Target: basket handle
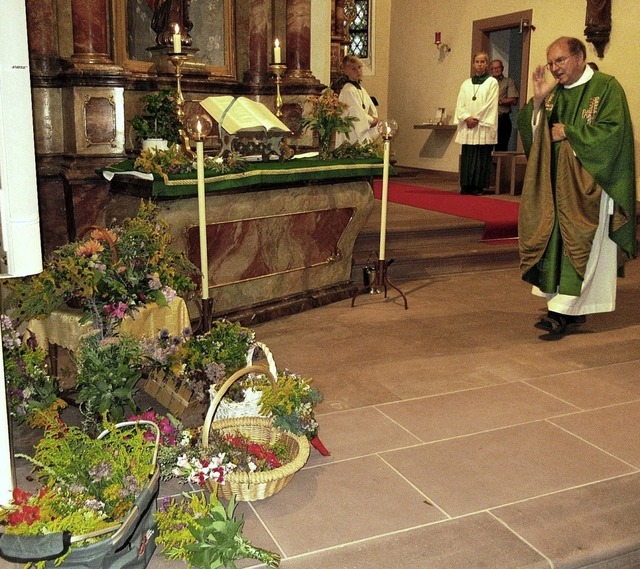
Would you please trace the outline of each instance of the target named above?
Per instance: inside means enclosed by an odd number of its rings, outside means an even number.
[[[253,356],[256,348],[259,348],[264,354],[268,364],[269,370],[273,376],[277,381],[278,374],[277,369],[273,355],[270,349],[263,343],[259,342],[255,342],[248,351],[246,359],[246,365],[248,366],[253,365]]]
[[[266,376],[274,387],[276,380],[270,370],[264,365],[248,365],[238,370],[228,377],[217,391],[215,396],[210,403],[203,426],[202,433],[202,447],[207,449],[209,440],[209,435],[214,415],[220,402],[233,383],[234,383],[240,378],[250,373],[258,373]]]

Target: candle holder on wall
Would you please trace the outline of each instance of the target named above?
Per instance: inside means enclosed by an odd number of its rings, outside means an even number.
[[[275,63],[269,65],[275,75],[276,91],[275,109],[276,109],[275,115],[279,118],[282,117],[282,107],[283,103],[281,95],[281,91],[282,77],[287,68],[285,64]]]
[[[435,39],[434,43],[436,47],[439,51],[440,57],[443,57],[447,53],[451,52],[451,48],[447,43],[442,42],[441,37],[441,32],[435,32]]]

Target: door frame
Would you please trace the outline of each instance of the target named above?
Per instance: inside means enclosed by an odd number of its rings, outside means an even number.
[[[528,99],[527,93],[529,80],[529,70],[530,48],[531,31],[535,29],[532,24],[533,9],[516,12],[474,21],[472,32],[472,51],[470,59],[472,63],[474,54],[483,51],[490,52],[490,32],[498,31],[506,29],[519,28],[522,35],[522,55],[518,107],[522,108],[526,103]]]

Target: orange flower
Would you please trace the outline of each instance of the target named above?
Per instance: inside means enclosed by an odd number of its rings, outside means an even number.
[[[110,240],[115,243],[118,237],[116,232],[110,229],[94,229],[90,234],[91,239],[99,241],[108,241]]]
[[[104,246],[98,240],[92,239],[80,244],[79,245],[76,250],[76,254],[80,256],[89,257],[100,252],[104,251]]]

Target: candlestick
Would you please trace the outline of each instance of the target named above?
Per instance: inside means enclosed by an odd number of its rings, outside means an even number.
[[[200,266],[202,275],[201,285],[202,289],[202,299],[205,300],[209,298],[208,260],[206,226],[205,182],[204,184],[204,143],[200,137],[196,142],[197,166],[198,209],[199,215]],[[201,126],[198,121],[198,130],[201,134]]]
[[[406,297],[402,291],[389,280],[387,273],[388,266],[392,261],[387,262],[385,257],[386,253],[386,236],[387,214],[388,190],[388,182],[390,166],[390,141],[397,131],[398,126],[395,120],[390,119],[378,122],[377,129],[383,140],[384,149],[381,205],[380,236],[379,250],[377,266],[377,270],[375,274],[375,281],[372,286],[366,286],[355,293],[352,297],[352,307],[354,306],[356,297],[363,292],[371,290],[378,291],[383,287],[384,289],[384,297],[387,298],[387,293],[388,285],[397,290],[404,301],[404,307],[408,310],[408,305]]]
[[[279,41],[276,37],[275,41],[274,50],[274,63],[276,64],[280,64],[281,62],[281,50]]]
[[[175,32],[173,35],[173,52],[176,54],[180,54],[182,45],[181,42],[181,38],[180,29],[178,24],[175,24]]]
[[[282,116],[282,107],[283,103],[281,94],[280,87],[282,83],[282,75],[287,69],[286,65],[282,64],[271,64],[270,66],[275,76],[276,88],[276,97],[275,106],[276,110],[275,114],[278,118]]]

